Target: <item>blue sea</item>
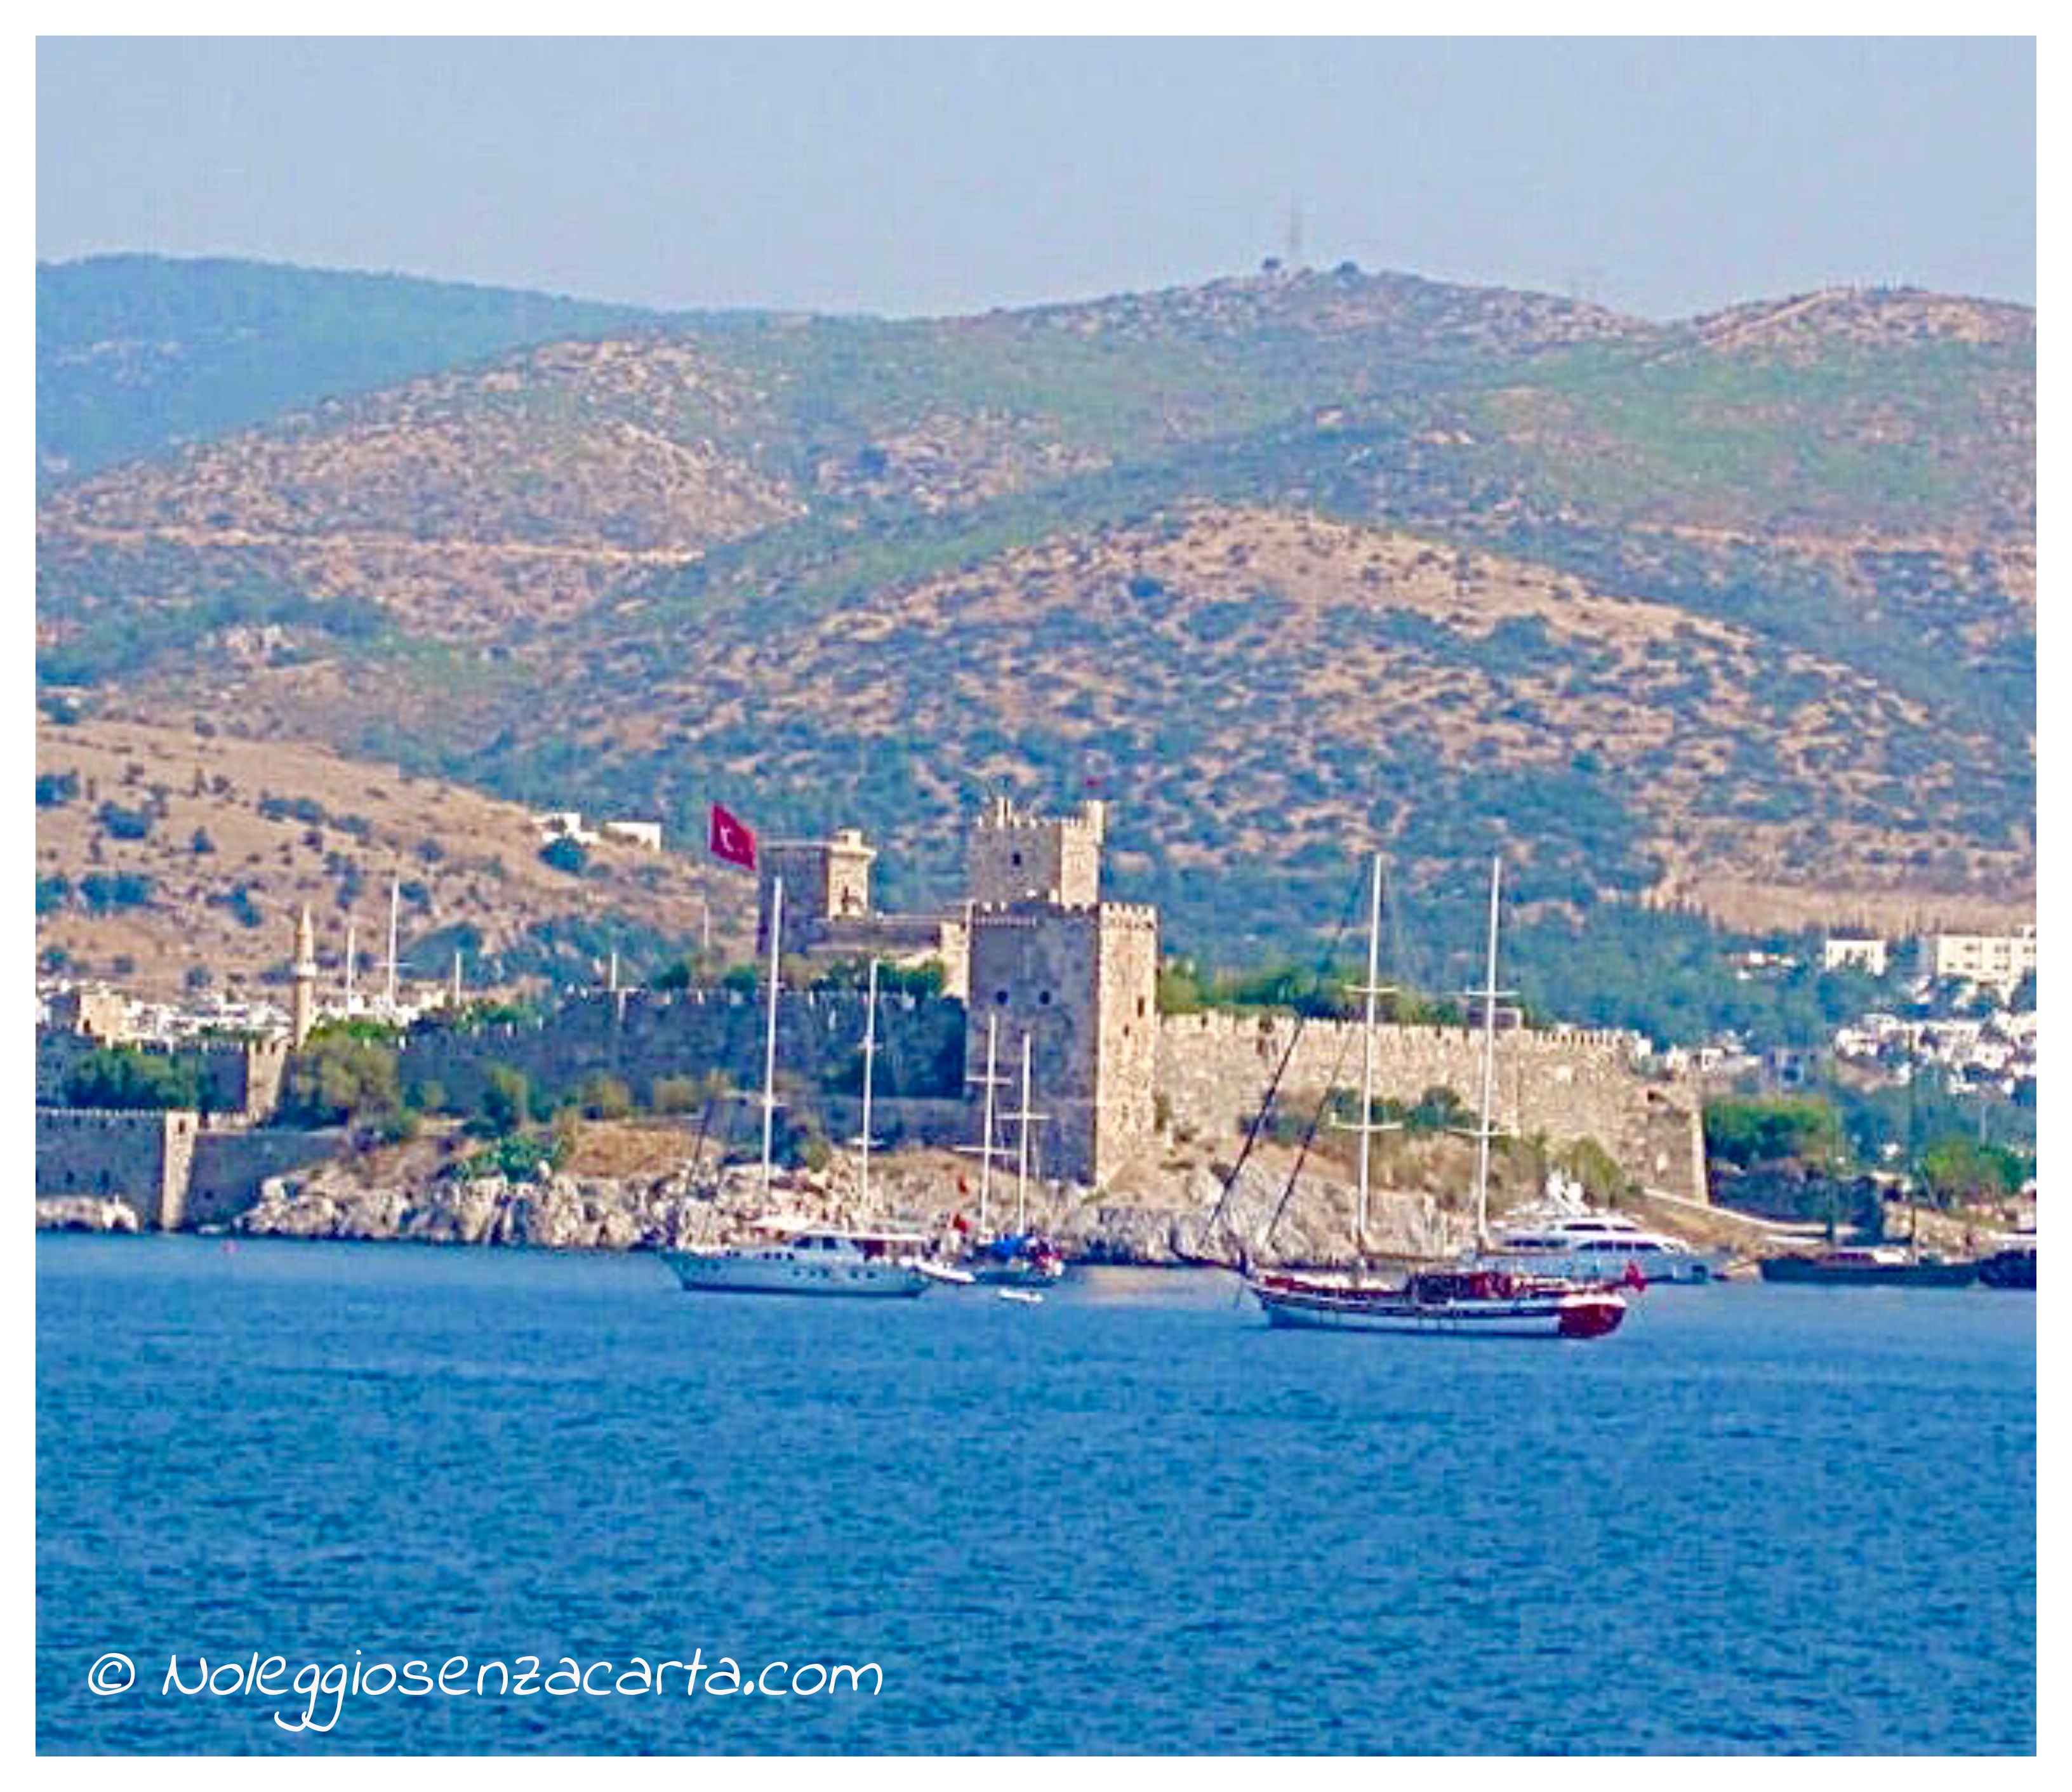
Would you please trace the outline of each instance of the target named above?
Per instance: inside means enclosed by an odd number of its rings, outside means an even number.
[[[657,1258],[409,1246],[40,1235],[37,1247],[38,1745],[44,1753],[1994,1753],[2033,1752],[2036,1740],[2036,1297],[2003,1292],[1724,1287],[1650,1290],[1614,1338],[1583,1344],[1275,1332],[1227,1277],[1198,1272],[1083,1271],[1036,1307],[963,1289],[882,1304],[684,1295]]]

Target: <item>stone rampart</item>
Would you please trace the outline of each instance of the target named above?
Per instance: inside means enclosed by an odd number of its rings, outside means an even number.
[[[182,1223],[188,1227],[226,1223],[257,1202],[266,1178],[291,1173],[336,1153],[347,1136],[341,1129],[245,1128],[204,1128],[192,1140],[191,1169],[185,1191]]]
[[[199,1069],[204,1112],[233,1115],[250,1121],[263,1120],[277,1106],[287,1053],[284,1039],[253,1041],[205,1039],[177,1042],[130,1042],[128,1048],[165,1056]],[[39,1105],[65,1106],[68,1078],[79,1062],[107,1045],[87,1034],[39,1028],[36,1036],[35,1099]]]
[[[36,1154],[34,1194],[41,1198],[77,1196],[123,1199],[146,1227],[179,1226],[185,1190],[185,1173],[200,1121],[191,1111],[114,1110],[39,1108],[36,1112]]]
[[[104,1110],[43,1107],[37,1109],[35,1194],[38,1198],[119,1198],[130,1205],[146,1228],[172,1230],[226,1220],[256,1201],[264,1178],[313,1162],[335,1152],[344,1135],[338,1131],[253,1130],[234,1124],[210,1123],[192,1111]]]
[[[504,1065],[525,1074],[535,1093],[550,1099],[569,1094],[593,1074],[609,1075],[625,1083],[637,1104],[650,1105],[657,1079],[723,1071],[738,1089],[761,1089],[767,1014],[763,1000],[744,992],[607,993],[569,1002],[539,1024],[494,1025],[463,1034],[413,1029],[399,1057],[399,1071],[407,1087],[437,1083],[450,1104],[467,1109],[479,1101],[491,1066]],[[873,1094],[878,1098],[957,1098],[962,1095],[964,1006],[949,998],[885,994],[878,1001]],[[866,1001],[863,992],[780,992],[778,1038],[779,1079],[805,1091],[860,1090]]]
[[[1705,1200],[1698,1085],[1690,1078],[1645,1075],[1635,1061],[1634,1036],[1611,1030],[1508,1030],[1497,1033],[1493,1109],[1498,1127],[1526,1137],[1541,1133],[1556,1144],[1593,1137],[1639,1182],[1689,1198]],[[1207,1013],[1163,1017],[1159,1027],[1157,1085],[1174,1124],[1215,1139],[1239,1132],[1256,1111],[1297,1024],[1293,1017]],[[1433,1088],[1449,1088],[1472,1110],[1481,1098],[1482,1036],[1471,1027],[1379,1025],[1374,1030],[1375,1096],[1413,1103]],[[1362,1074],[1362,1029],[1357,1022],[1311,1021],[1305,1025],[1282,1083],[1283,1094],[1314,1095],[1328,1087],[1358,1091]]]

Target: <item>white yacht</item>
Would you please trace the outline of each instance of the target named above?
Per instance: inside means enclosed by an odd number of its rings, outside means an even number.
[[[931,1239],[921,1234],[880,1230],[840,1229],[767,1219],[754,1223],[769,1241],[706,1250],[675,1250],[661,1253],[685,1290],[848,1297],[914,1297],[936,1282],[971,1283],[970,1274],[933,1261]]]
[[[1705,1283],[1723,1277],[1733,1253],[1725,1249],[1699,1250],[1670,1235],[1648,1231],[1629,1218],[1614,1214],[1584,1212],[1556,1215],[1506,1228],[1476,1260],[1480,1264],[1516,1273],[1550,1275],[1599,1282],[1630,1279],[1633,1270],[1650,1283]]]
[[[664,1251],[661,1254],[685,1290],[824,1296],[912,1297],[936,1282],[972,1283],[971,1273],[933,1261],[931,1239],[918,1232],[829,1227],[815,1221],[768,1215],[752,1224],[767,1242]],[[772,881],[760,1186],[766,1208],[772,1201],[776,1025],[783,888],[781,877]],[[877,980],[874,961],[866,1029],[862,1198],[867,1202],[870,1060],[876,1049],[874,1027]]]

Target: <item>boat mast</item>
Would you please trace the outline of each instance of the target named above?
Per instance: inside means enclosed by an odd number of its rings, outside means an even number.
[[[874,957],[870,962],[865,1033],[863,1047],[864,1058],[859,1192],[859,1201],[867,1215],[869,1196],[868,1181],[874,1059],[876,1050],[874,1025],[879,962]]]
[[[1379,995],[1393,993],[1393,987],[1379,984],[1379,945],[1383,871],[1382,857],[1378,851],[1373,857],[1366,981],[1352,988],[1365,997],[1361,1108],[1353,1128],[1359,1134],[1355,1245],[1363,1252],[1369,1219],[1371,1177],[1371,1140],[1372,1133],[1397,1129],[1395,1122],[1376,1124],[1372,1119],[1376,1000]]]
[[[1016,1231],[1018,1236],[1026,1231],[1026,1200],[1030,1150],[1030,1122],[1038,1116],[1030,1112],[1031,1037],[1026,1030],[1022,1036],[1020,1104],[1018,1117],[1019,1123]]]
[[[767,1007],[763,1115],[761,1175],[762,1195],[767,1209],[771,1194],[774,1128],[775,1050],[779,977],[779,951],[781,933],[783,887],[781,876],[773,876],[771,914]]]
[[[1490,901],[1486,972],[1484,992],[1482,1079],[1476,1187],[1476,1243],[1478,1252],[1489,1249],[1486,1218],[1487,1183],[1494,1102],[1495,1014],[1498,991],[1496,986],[1496,963],[1501,857],[1493,859]]]
[[[991,1161],[993,1155],[994,1091],[997,1082],[997,1015],[988,1015],[988,1035],[983,1134],[980,1146],[981,1173],[980,1235],[983,1238],[987,1232]]]

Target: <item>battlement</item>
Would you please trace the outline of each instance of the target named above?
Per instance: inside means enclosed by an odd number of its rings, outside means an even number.
[[[1105,839],[1106,805],[1103,800],[1089,799],[1083,803],[1078,815],[1052,817],[1035,812],[1017,810],[1009,798],[997,797],[991,808],[979,817],[975,826],[982,830],[1031,833],[1042,830],[1059,829],[1068,834],[1088,836],[1096,845]]]
[[[1175,1037],[1281,1038],[1300,1023],[1293,1013],[1207,1010],[1193,1013],[1160,1016],[1161,1028]],[[1540,1029],[1514,1027],[1499,1029],[1507,1050],[1515,1042],[1529,1050],[1540,1047],[1552,1051],[1591,1051],[1638,1057],[1646,1044],[1640,1035],[1622,1029],[1568,1027]],[[1376,1034],[1405,1038],[1455,1038],[1465,1034],[1479,1036],[1479,1024],[1455,1024],[1378,1022]],[[1363,1024],[1357,1020],[1322,1018],[1308,1021],[1307,1030],[1319,1036],[1334,1038],[1346,1032],[1358,1034]]]
[[[974,923],[983,921],[989,925],[1019,925],[1034,927],[1060,919],[1093,920],[1102,925],[1156,930],[1158,913],[1155,905],[1112,902],[1071,902],[1025,898],[1007,902],[972,902],[967,911]]]

